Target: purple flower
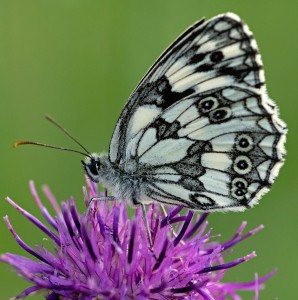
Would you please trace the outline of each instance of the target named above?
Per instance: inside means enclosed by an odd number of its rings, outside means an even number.
[[[20,276],[33,284],[15,298],[20,299],[41,290],[46,290],[45,299],[139,299],[225,299],[229,296],[233,299],[240,299],[238,291],[249,290],[254,291],[254,299],[258,299],[258,291],[263,287],[262,283],[275,273],[274,271],[262,278],[255,277],[251,282],[241,283],[224,282],[223,278],[227,270],[255,257],[255,252],[226,263],[223,258],[230,252],[231,247],[264,227],[260,226],[246,234],[242,234],[246,225],[244,221],[232,238],[221,244],[211,238],[211,229],[207,229],[207,213],[195,216],[193,211],[182,210],[182,206],[172,208],[164,214],[159,204],[150,205],[147,213],[147,217],[152,237],[153,249],[150,249],[141,209],[136,209],[133,217],[129,218],[125,202],[94,202],[89,215],[78,213],[73,199],[62,203],[61,209],[48,188],[44,188],[44,192],[58,215],[54,218],[42,203],[32,181],[30,187],[32,194],[48,225],[44,224],[7,197],[8,202],[44,233],[52,241],[54,250],[50,251],[43,246],[30,247],[15,232],[7,216],[4,218],[8,228],[20,246],[36,259],[33,260],[16,254],[8,253],[1,255],[0,260],[14,267]],[[89,183],[89,194],[84,188],[84,199],[87,204],[90,197],[98,196],[95,186]]]

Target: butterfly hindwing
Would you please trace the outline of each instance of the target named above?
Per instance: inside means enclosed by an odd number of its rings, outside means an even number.
[[[200,210],[242,210],[255,204],[263,193],[267,191],[277,175],[285,154],[284,146],[286,126],[279,118],[275,104],[266,95],[264,74],[261,59],[254,39],[249,29],[236,15],[228,13],[214,18],[206,22],[200,21],[190,28],[175,41],[156,62],[132,94],[121,115],[115,129],[111,143],[109,157],[111,162],[125,173],[142,178],[141,193],[144,198],[142,202],[155,200],[161,202],[173,204],[183,204],[188,207]]]
[[[133,160],[141,167],[140,174],[146,179],[148,188],[148,196],[155,197],[161,202],[179,201],[190,207],[198,209],[227,209],[240,210],[253,205],[270,186],[273,182],[283,161],[284,151],[283,147],[285,127],[283,123],[276,118],[275,108],[267,105],[268,100],[266,94],[258,94],[250,90],[237,87],[229,87],[214,90],[181,100],[167,109],[128,144],[126,155],[128,161]]]

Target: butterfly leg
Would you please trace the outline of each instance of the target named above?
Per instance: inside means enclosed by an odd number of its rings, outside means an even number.
[[[89,216],[90,212],[93,202],[98,201],[112,201],[116,200],[114,196],[107,196],[107,192],[106,194],[105,192],[106,196],[96,197],[92,197],[89,202],[87,210],[87,217]]]
[[[173,236],[176,238],[178,235],[178,233],[176,232],[171,224],[168,225],[170,226]],[[165,217],[169,216],[168,215],[164,205],[162,204],[160,204],[162,210]],[[185,244],[182,239],[180,242],[180,243]]]
[[[149,225],[146,213],[146,209],[144,204],[142,203],[140,203],[142,210],[144,220],[147,234],[148,239],[149,243],[149,248],[151,252],[152,253],[154,258],[157,260],[157,258],[155,254],[153,249],[153,245],[152,238]]]

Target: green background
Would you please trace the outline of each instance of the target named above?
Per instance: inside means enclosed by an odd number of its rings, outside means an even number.
[[[147,1],[57,0],[0,0],[0,164],[1,168],[0,193],[0,216],[8,214],[13,225],[24,240],[31,245],[45,243],[42,234],[3,200],[8,195],[27,210],[41,217],[28,189],[28,180],[33,179],[41,194],[41,186],[47,183],[60,201],[74,195],[78,206],[83,209],[81,189],[84,179],[79,155],[34,147],[12,148],[12,143],[19,139],[29,139],[61,146],[76,147],[68,138],[43,119],[45,113],[51,114],[73,133],[91,151],[107,150],[114,126],[128,96],[149,67],[167,46],[185,29],[203,16],[210,18],[217,14],[229,11],[237,13],[248,23],[256,38],[262,54],[269,94],[279,106],[281,115],[288,125],[287,160],[271,190],[255,208],[243,213],[213,213],[209,219],[214,235],[221,233],[224,239],[231,237],[243,220],[248,221],[248,230],[264,223],[265,229],[234,248],[235,252],[225,260],[242,256],[256,250],[258,257],[229,271],[225,279],[238,281],[253,280],[256,271],[261,277],[278,266],[279,272],[266,283],[266,288],[259,299],[294,299],[297,292],[297,245],[298,212],[297,151],[298,147],[297,96],[297,54],[298,50],[297,31],[297,0],[271,1],[208,0],[202,1],[155,0]],[[9,270],[8,265],[0,264],[0,299],[9,299],[29,285]],[[16,244],[2,220],[0,226],[0,252],[24,253]],[[253,299],[253,293],[244,293],[244,299]]]

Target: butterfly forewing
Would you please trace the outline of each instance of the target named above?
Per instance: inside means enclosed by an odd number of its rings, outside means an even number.
[[[263,67],[256,43],[249,29],[236,15],[230,13],[216,17],[206,22],[200,21],[190,28],[169,47],[153,66],[132,94],[121,115],[115,129],[111,143],[109,155],[111,162],[127,173],[133,168],[143,180],[143,194],[146,199],[173,204],[180,203],[192,208],[204,210],[240,210],[253,205],[270,186],[275,178],[282,163],[284,154],[284,138],[286,131],[285,125],[278,117],[274,103],[268,98],[265,89]]]

